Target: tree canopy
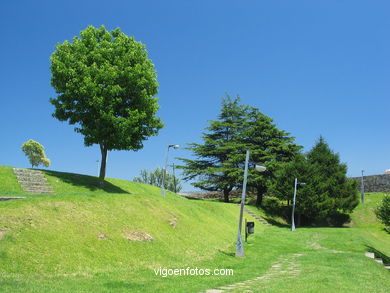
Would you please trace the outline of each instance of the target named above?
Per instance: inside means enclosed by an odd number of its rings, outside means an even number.
[[[233,99],[228,96],[222,100],[222,105],[218,120],[210,121],[210,125],[202,135],[203,144],[195,143],[190,143],[188,149],[193,152],[195,159],[180,158],[184,163],[182,167],[185,180],[194,180],[193,186],[210,191],[223,191],[224,199],[228,203],[230,190],[241,187],[243,180],[243,170],[246,150],[249,149],[251,153],[248,180],[248,186],[254,188],[258,193],[258,203],[261,202],[262,195],[266,192],[272,178],[273,170],[278,162],[290,160],[301,148],[293,143],[294,139],[287,133],[278,129],[269,117],[263,114],[256,108],[240,104],[240,97]],[[258,173],[253,169],[257,162],[269,167],[266,173]]]
[[[118,28],[109,32],[102,26],[98,28],[89,25],[85,30],[80,32],[80,37],[76,36],[71,42],[66,41],[57,45],[55,50],[51,57],[51,70],[52,74],[51,83],[58,95],[50,100],[55,107],[53,116],[61,121],[68,121],[70,125],[75,125],[75,131],[81,133],[84,137],[84,144],[88,146],[99,144],[102,156],[100,174],[100,179],[102,183],[105,177],[107,151],[112,150],[138,150],[143,147],[143,143],[149,136],[156,135],[163,126],[162,121],[155,116],[159,107],[155,96],[158,91],[158,84],[153,63],[148,57],[146,49],[144,45],[127,36]]]
[[[277,179],[274,186],[274,191],[276,196],[283,200],[292,201],[293,194],[294,180],[296,177],[301,182],[307,183],[299,188],[296,203],[296,212],[299,219],[302,217],[302,223],[325,222],[335,225],[341,225],[349,219],[348,215],[358,204],[358,199],[357,182],[346,178],[347,168],[346,164],[341,163],[338,154],[334,153],[324,139],[321,136],[313,148],[304,156],[284,165],[277,173]]]
[[[28,158],[30,163],[32,167],[37,167],[40,165],[44,165],[42,166],[49,167],[50,165],[50,159],[47,158],[45,153],[44,151],[44,147],[39,143],[35,141],[30,139],[21,146],[22,150]]]

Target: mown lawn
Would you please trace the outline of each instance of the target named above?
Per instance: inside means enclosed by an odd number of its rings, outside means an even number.
[[[4,236],[0,240],[0,292],[197,292],[228,285],[261,276],[265,277],[227,292],[243,292],[248,289],[254,292],[389,292],[390,274],[383,266],[364,256],[365,252],[374,249],[390,256],[390,237],[371,212],[383,195],[379,194],[367,195],[365,204],[358,207],[352,218],[353,222],[349,228],[298,228],[295,233],[282,225],[268,227],[256,222],[255,232],[245,245],[245,258],[234,258],[238,213],[238,205],[208,201],[188,200],[169,193],[166,198],[161,197],[159,188],[111,178],[104,191],[97,189],[95,177],[47,171],[48,180],[57,193],[53,195],[25,195],[27,200],[0,202],[0,230]],[[184,269],[188,267],[206,269],[234,269],[234,276],[156,276],[155,271],[161,268]],[[153,237],[153,241],[130,241],[125,238],[133,231],[145,231]],[[0,174],[8,173],[0,168]],[[260,209],[259,214],[264,215]]]

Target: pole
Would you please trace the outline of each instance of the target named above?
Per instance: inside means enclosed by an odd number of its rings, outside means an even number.
[[[293,203],[292,210],[292,220],[291,231],[295,231],[296,230],[295,225],[294,217],[295,207],[296,198],[297,186],[297,178],[295,178],[294,191]]]
[[[364,173],[363,175],[364,171],[365,170],[360,171],[362,172],[361,181],[361,203],[364,203]]]
[[[245,241],[247,244],[248,230],[247,223],[247,219],[245,217],[245,227],[244,225],[245,229]]]
[[[245,201],[246,189],[247,180],[248,168],[249,157],[250,151],[248,150],[247,149],[246,154],[244,176],[242,194],[242,198],[241,203],[239,220],[238,231],[236,246],[236,252],[235,256],[238,257],[244,257],[244,249],[242,241],[242,227],[243,213]]]
[[[175,165],[173,162],[173,174],[174,188],[174,193],[177,193],[176,176],[175,178]]]
[[[170,146],[168,146],[167,149],[166,153],[165,162],[163,173],[162,186],[162,196],[166,196],[165,187],[165,181],[167,165],[168,159],[168,155]]]

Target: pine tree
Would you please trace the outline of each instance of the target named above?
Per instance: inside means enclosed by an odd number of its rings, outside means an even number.
[[[347,165],[340,162],[339,155],[333,152],[321,136],[316,144],[305,156],[286,164],[277,173],[277,179],[272,190],[279,199],[284,200],[292,201],[293,194],[294,180],[296,177],[301,182],[305,182],[305,186],[300,186],[297,196],[296,203],[296,213],[298,221],[307,224],[318,222],[326,223],[334,225],[341,225],[349,219],[348,214],[358,205],[358,199],[357,182],[348,179],[346,175],[347,171]]]
[[[244,166],[246,150],[250,149],[250,158],[248,180],[248,187],[257,190],[257,203],[261,204],[262,197],[274,178],[273,172],[281,162],[290,160],[299,152],[300,147],[293,143],[294,139],[286,132],[278,129],[271,118],[263,114],[256,108],[239,104],[239,97],[233,100],[228,97],[222,101],[222,109],[217,121],[211,121],[210,126],[205,129],[209,132],[203,134],[203,144],[191,143],[189,148],[196,156],[196,160],[180,159],[185,163],[183,175],[185,180],[197,179],[192,185],[205,190],[214,191],[223,191],[225,201],[229,202],[229,194],[232,189],[242,187]],[[254,168],[257,163],[267,166],[267,171],[259,174]]]
[[[261,205],[263,197],[274,180],[275,176],[275,171],[278,170],[281,163],[291,161],[299,152],[301,147],[294,143],[295,138],[285,131],[278,129],[271,118],[262,113],[256,108],[248,107],[247,112],[247,117],[242,139],[246,146],[246,148],[251,150],[250,162],[253,168],[249,168],[248,183],[248,187],[255,190],[257,196],[256,205]],[[262,173],[257,172],[254,167],[258,163],[268,168]],[[240,177],[239,182],[243,182]]]
[[[245,125],[245,114],[246,107],[239,104],[239,97],[232,99],[228,96],[222,100],[222,108],[217,120],[210,122],[210,126],[206,128],[207,132],[203,133],[202,139],[204,144],[190,143],[187,149],[193,152],[196,158],[194,160],[182,158],[178,158],[186,164],[177,167],[183,169],[184,180],[188,180],[197,179],[192,185],[198,188],[209,191],[223,191],[225,203],[229,201],[229,194],[237,184],[237,177],[243,173],[242,165],[243,161],[237,159],[237,155],[244,153],[245,148],[243,144],[240,140],[243,126]]]

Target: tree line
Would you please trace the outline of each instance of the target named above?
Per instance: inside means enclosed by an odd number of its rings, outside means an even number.
[[[302,147],[295,143],[295,138],[285,131],[278,128],[271,118],[262,113],[257,108],[247,105],[240,104],[240,97],[232,98],[228,96],[222,100],[221,110],[217,120],[212,120],[201,136],[203,143],[189,143],[187,149],[192,152],[194,159],[179,158],[183,164],[177,167],[182,169],[184,180],[191,180],[194,187],[209,191],[219,191],[223,193],[224,202],[229,202],[229,194],[234,189],[242,189],[243,171],[246,150],[251,150],[247,183],[248,189],[256,194],[256,204],[265,208],[272,212],[288,219],[291,209],[295,177],[306,184],[300,190],[297,198],[296,211],[299,221],[303,223],[324,222],[336,225],[342,224],[349,219],[348,215],[358,204],[357,182],[347,179],[347,166],[340,162],[339,156],[330,149],[324,138],[320,137],[313,148],[308,153],[302,153]],[[267,168],[265,172],[260,173],[255,170],[255,165],[259,163]],[[262,202],[265,195],[269,195],[266,202]]]

